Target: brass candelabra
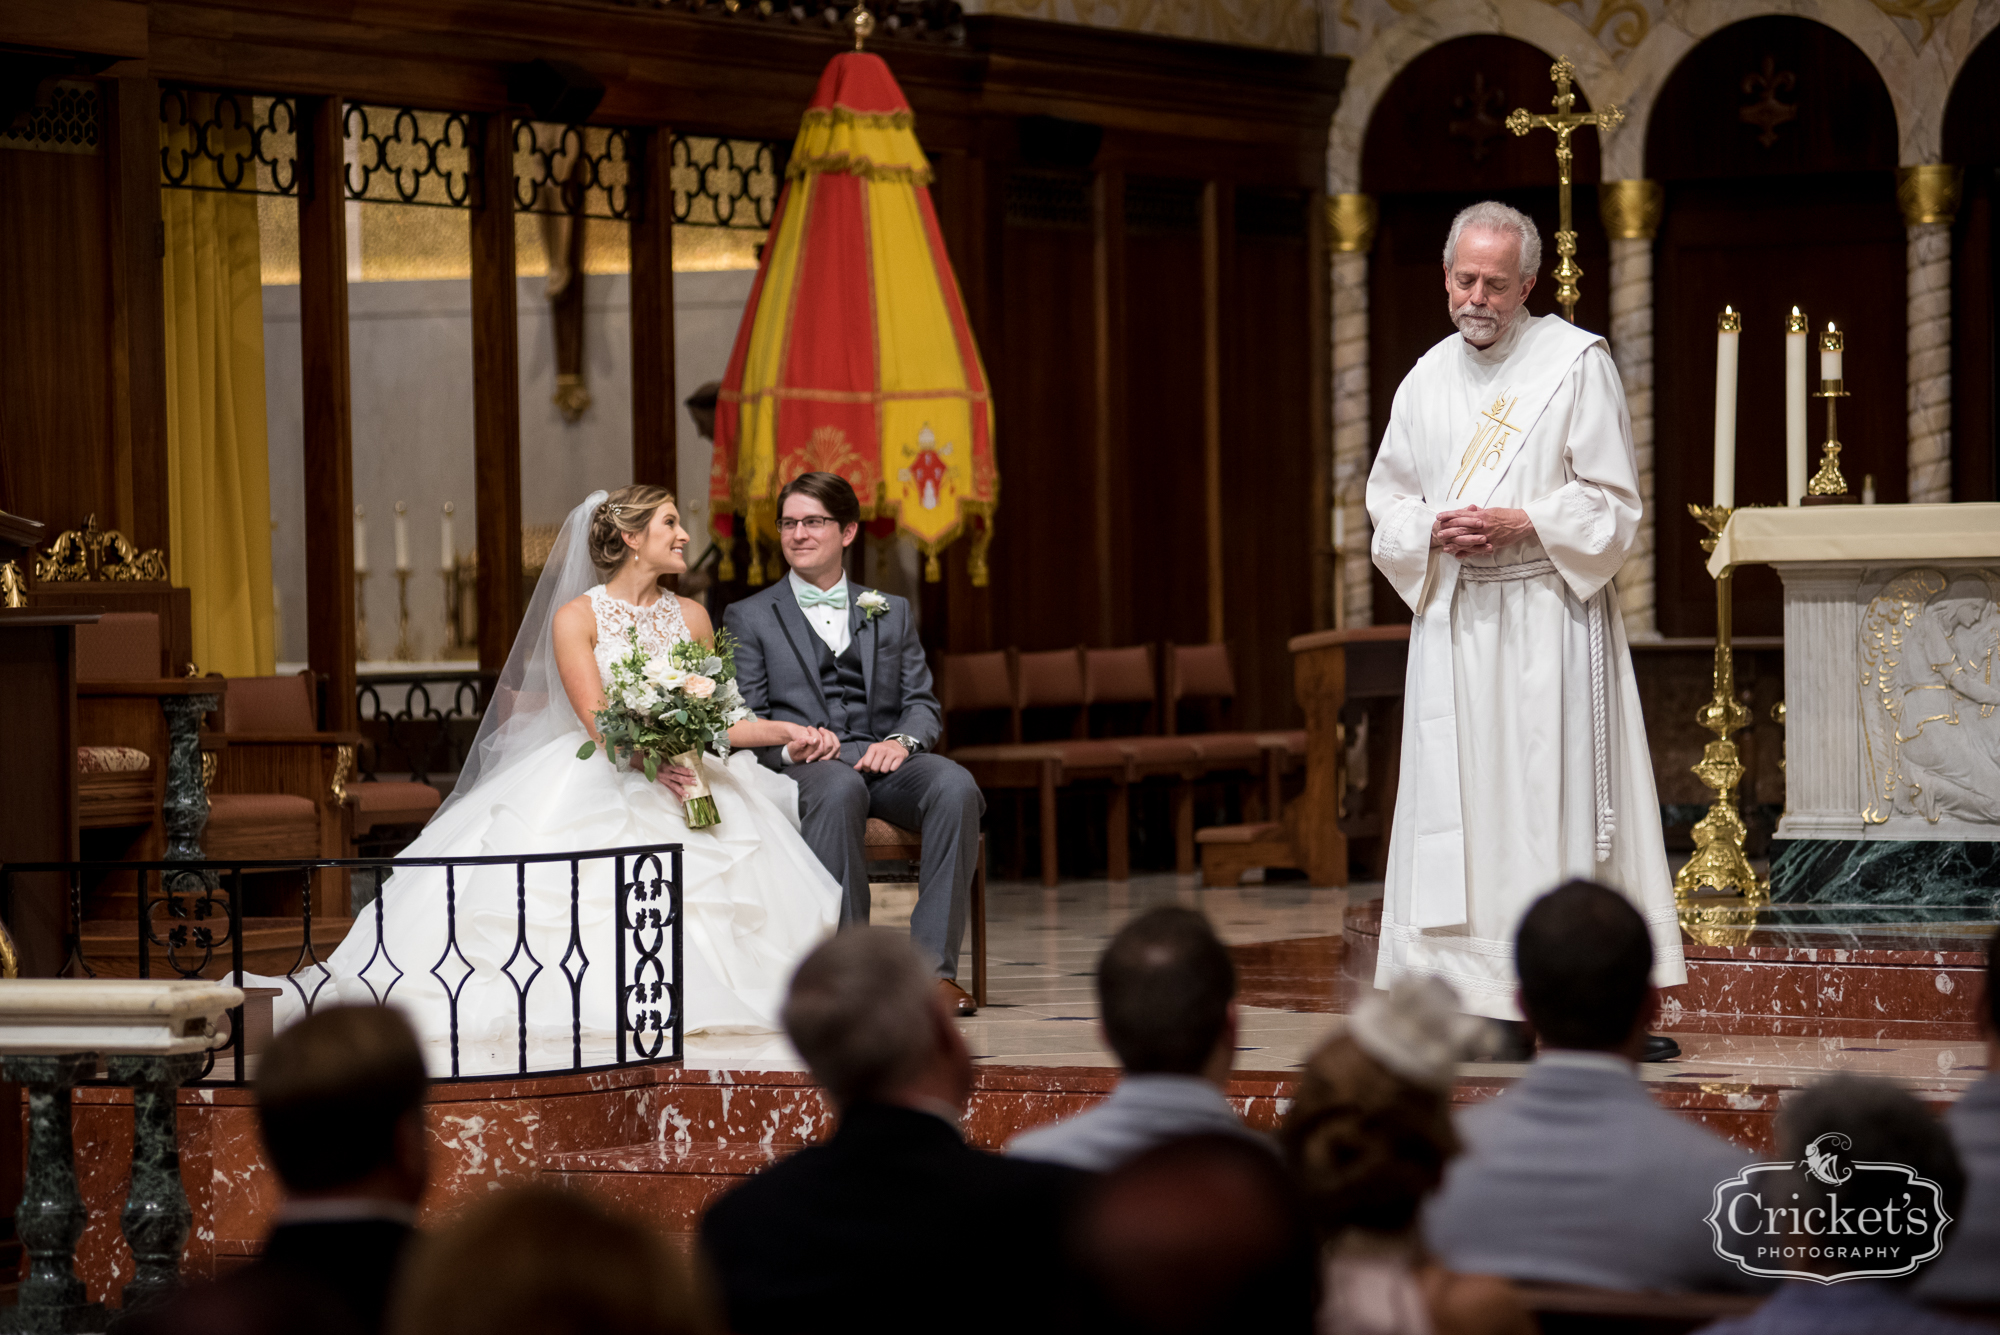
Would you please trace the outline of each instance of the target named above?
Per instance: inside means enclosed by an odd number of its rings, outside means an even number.
[[[1683,899],[1702,893],[1740,896],[1745,904],[1763,903],[1768,897],[1768,885],[1751,867],[1745,851],[1746,827],[1739,810],[1738,789],[1746,771],[1731,735],[1751,724],[1751,713],[1735,696],[1732,641],[1732,568],[1716,576],[1717,626],[1711,699],[1698,711],[1697,722],[1716,736],[1705,745],[1703,760],[1692,769],[1716,795],[1706,815],[1694,827],[1695,854],[1676,876],[1676,897]],[[1689,505],[1690,512],[1707,531],[1702,550],[1712,553],[1734,507]]]
[[[1800,499],[1807,505],[1854,503],[1858,499],[1850,493],[1839,463],[1842,448],[1837,429],[1837,404],[1839,399],[1850,396],[1844,388],[1844,378],[1822,378],[1822,389],[1812,396],[1826,400],[1827,432],[1822,448],[1822,458],[1819,468],[1809,481],[1806,496]],[[1844,349],[1844,334],[1830,326],[1818,339],[1823,353],[1841,353]]]

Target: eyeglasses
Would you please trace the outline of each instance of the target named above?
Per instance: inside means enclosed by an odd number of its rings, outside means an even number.
[[[836,525],[836,520],[829,516],[820,515],[801,518],[783,518],[778,521],[778,527],[781,533],[790,533],[802,527],[814,535],[824,531],[827,527]]]

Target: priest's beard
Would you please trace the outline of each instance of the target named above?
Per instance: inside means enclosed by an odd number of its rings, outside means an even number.
[[[1521,308],[1517,306],[1514,311],[1504,318],[1495,313],[1491,307],[1473,307],[1469,303],[1452,311],[1452,321],[1467,340],[1481,347],[1490,346],[1503,334]]]

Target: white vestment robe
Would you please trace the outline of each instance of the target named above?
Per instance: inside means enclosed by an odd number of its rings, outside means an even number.
[[[1389,852],[1376,987],[1407,973],[1435,975],[1452,983],[1470,1013],[1518,1020],[1512,939],[1533,899],[1573,876],[1597,880],[1628,895],[1652,929],[1655,985],[1674,986],[1686,977],[1643,716],[1612,580],[1635,539],[1642,508],[1628,414],[1617,370],[1602,339],[1558,319],[1520,314],[1491,349],[1479,350],[1454,333],[1425,354],[1400,385],[1367,488],[1375,564],[1413,610],[1399,784]],[[1435,517],[1468,504],[1527,511],[1536,537],[1465,561],[1430,546]]]

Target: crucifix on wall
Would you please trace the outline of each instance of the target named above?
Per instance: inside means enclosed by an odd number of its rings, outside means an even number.
[[[1565,319],[1574,324],[1574,311],[1580,294],[1576,283],[1584,271],[1575,263],[1576,237],[1572,221],[1571,194],[1573,155],[1570,136],[1579,128],[1593,127],[1607,133],[1623,123],[1624,113],[1614,105],[1599,113],[1578,113],[1573,110],[1575,97],[1571,87],[1575,69],[1567,57],[1560,57],[1551,68],[1551,77],[1557,85],[1552,114],[1532,114],[1522,107],[1509,114],[1506,125],[1516,136],[1523,136],[1536,128],[1549,128],[1556,133],[1559,176],[1559,228],[1556,239],[1559,262],[1553,275],[1557,282],[1557,299]]]

